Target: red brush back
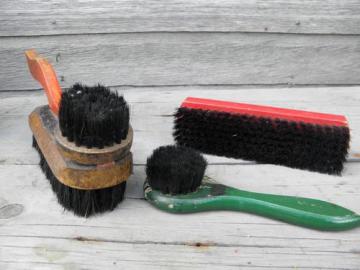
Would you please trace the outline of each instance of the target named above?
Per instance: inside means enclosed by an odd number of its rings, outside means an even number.
[[[181,105],[182,108],[186,108],[206,110],[222,112],[227,112],[233,114],[239,114],[252,115],[258,117],[263,117],[273,119],[278,119],[297,122],[302,122],[312,124],[333,126],[348,127],[348,123],[346,117],[342,115],[329,114],[297,110],[273,107],[269,106],[264,106],[224,101],[209,99],[191,97],[187,97]]]

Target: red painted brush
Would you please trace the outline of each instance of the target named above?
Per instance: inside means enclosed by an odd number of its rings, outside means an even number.
[[[343,168],[343,163],[346,159],[349,145],[350,135],[347,119],[341,115],[328,114],[280,108],[198,98],[188,97],[183,102],[175,115],[174,137],[178,144],[191,147],[205,153],[248,160],[252,160],[262,163],[269,163],[331,174],[340,174]]]

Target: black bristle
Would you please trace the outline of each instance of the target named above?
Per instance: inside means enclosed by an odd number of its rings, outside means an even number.
[[[185,108],[179,108],[175,114],[174,137],[178,144],[193,148],[204,153],[248,160],[253,160],[262,163],[268,163],[331,174],[340,174],[343,168],[343,163],[346,159],[350,137],[349,127],[325,126],[262,118],[246,115],[234,115],[229,113]]]
[[[82,190],[69,187],[61,183],[52,172],[36,141],[33,136],[33,147],[38,151],[40,158],[39,164],[43,172],[49,181],[53,191],[56,195],[59,203],[66,209],[72,211],[77,215],[87,217],[97,213],[101,213],[110,210],[112,210],[123,200],[126,187],[126,181],[112,187],[95,190]]]
[[[168,146],[163,146],[156,149],[151,156],[147,159],[146,172],[148,183],[154,190],[158,190],[165,194],[184,194],[195,191],[200,185],[203,178],[207,163],[201,154],[187,147],[170,145]]]
[[[101,85],[90,87],[79,84],[75,85],[63,93],[61,99],[59,113],[59,125],[63,136],[78,146],[85,146],[89,148],[95,147],[100,148],[113,145],[115,143],[120,143],[127,135],[129,127],[129,108],[124,98],[108,88]]]

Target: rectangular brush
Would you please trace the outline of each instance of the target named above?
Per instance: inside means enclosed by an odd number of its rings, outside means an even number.
[[[272,107],[192,97],[187,97],[175,113],[174,138],[178,144],[193,148],[204,153],[216,155],[279,165],[331,174],[341,174],[348,151],[350,138],[350,133],[346,116]]]

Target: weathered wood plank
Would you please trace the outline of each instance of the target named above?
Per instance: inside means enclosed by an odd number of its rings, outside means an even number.
[[[73,83],[79,81],[91,84],[101,82],[110,85],[185,85],[208,84],[360,84],[360,36],[306,35],[298,35],[234,33],[152,33],[146,34],[73,35],[67,36],[2,38],[0,44],[0,90],[38,89],[39,85],[31,78],[23,54],[26,49],[35,48],[52,62],[63,87],[67,87]]]
[[[129,180],[125,200],[114,211],[87,219],[76,217],[71,213],[63,210],[57,202],[48,182],[37,165],[38,157],[29,144],[31,135],[27,126],[27,115],[35,106],[46,103],[42,91],[0,93],[0,243],[0,269],[117,269],[121,268],[132,269],[146,268],[151,269],[202,269],[210,266],[214,269],[346,269],[357,270],[360,263],[360,228],[345,232],[319,232],[244,213],[224,212],[201,213],[190,215],[174,215],[162,212],[150,206],[142,198],[142,187],[145,176],[144,165],[135,166],[134,173]],[[359,87],[276,89],[239,89],[232,87],[188,87],[132,88],[119,88],[130,104],[135,133],[133,150],[135,159],[138,163],[144,164],[146,156],[157,146],[171,142],[172,112],[185,96],[192,95],[202,97],[229,99],[238,101],[344,114],[348,116],[353,135],[352,150],[355,157],[359,148]],[[225,184],[251,191],[318,198],[342,205],[360,213],[360,183],[358,178],[360,162],[347,163],[342,177],[332,176],[271,165],[248,164],[231,164],[230,160],[209,157],[210,161],[207,172],[209,176]]]
[[[306,171],[292,169],[285,167],[272,165],[258,164],[239,165],[235,164],[231,165],[208,165],[207,174],[214,179],[222,183],[243,189],[257,192],[317,198],[340,204],[360,213],[360,205],[357,203],[360,198],[360,186],[357,173],[360,163],[348,163],[341,177],[322,174]],[[47,182],[38,165],[0,165],[2,179],[11,179],[11,182],[2,184],[2,198],[8,201],[13,200],[13,203],[17,203],[24,204],[22,191],[17,194],[12,193],[13,188],[28,189],[33,194],[39,194],[38,198],[25,198],[26,202],[31,199],[33,205],[39,204],[43,201],[54,201],[53,211],[60,211],[61,207],[58,207]],[[129,178],[126,197],[136,199],[143,199],[143,184],[146,178],[143,164],[134,167],[134,174]],[[47,191],[49,188],[49,192],[41,196],[40,193]],[[17,207],[15,212],[19,213],[19,207]],[[44,210],[39,209],[40,212]]]
[[[0,179],[3,184],[0,193],[1,202],[9,208],[15,205],[23,206],[22,210],[16,214],[0,220],[0,265],[5,265],[12,269],[19,269],[27,265],[47,267],[49,263],[55,268],[71,262],[78,266],[93,269],[101,269],[115,261],[118,267],[130,261],[138,268],[150,263],[150,268],[173,265],[183,269],[194,263],[194,268],[204,267],[205,264],[213,263],[217,266],[232,269],[251,262],[249,267],[274,269],[295,267],[302,269],[320,267],[324,269],[356,269],[360,262],[359,251],[360,239],[359,228],[349,231],[336,233],[315,231],[244,213],[223,212],[202,213],[190,215],[175,215],[162,212],[148,205],[144,200],[132,199],[141,197],[141,189],[144,178],[144,166],[136,166],[133,177],[129,181],[127,192],[127,199],[112,212],[87,219],[75,217],[72,213],[62,211],[39,167],[34,165],[1,165],[0,170]],[[297,170],[288,171],[285,167],[268,165],[228,166],[210,165],[207,174],[223,183],[247,190],[262,192],[313,197],[331,201],[360,212],[360,185],[357,179],[360,163],[351,163],[342,177],[331,176]],[[96,263],[88,264],[97,253]]]
[[[117,88],[119,92],[123,94],[130,105],[131,111],[131,122],[134,129],[134,141],[132,149],[134,153],[134,163],[143,165],[154,148],[161,145],[173,143],[172,133],[173,121],[172,114],[186,96],[193,96],[220,99],[257,104],[263,104],[275,106],[347,115],[350,124],[352,137],[349,160],[358,161],[360,157],[360,111],[358,105],[360,101],[360,87],[312,88],[281,88],[263,89],[224,87],[181,87],[141,88]],[[37,153],[31,148],[31,132],[28,126],[27,117],[34,108],[47,102],[43,91],[36,92],[0,93],[0,150],[0,164],[37,164]],[[208,156],[209,162],[214,163],[239,163],[244,161]]]
[[[359,261],[357,252],[343,253],[315,251],[310,252],[300,247],[295,248],[279,247],[272,243],[273,247],[251,245],[247,246],[214,246],[208,245],[197,247],[193,244],[185,245],[166,245],[155,243],[122,243],[72,239],[32,238],[20,237],[0,239],[6,243],[0,245],[3,255],[10,259],[0,261],[0,266],[10,269],[59,269],[63,270],[98,269],[223,269],[287,269],[291,270],[298,269],[351,270],[358,270]],[[122,230],[117,233],[122,234]]]
[[[202,31],[221,32],[278,32],[283,33],[360,34],[360,3],[356,0],[337,1],[333,0],[295,0],[291,1],[281,0],[262,1],[247,0],[243,1],[225,0],[178,0],[169,2],[165,0],[158,1],[150,0],[145,1],[137,0],[109,0],[97,2],[92,0],[78,1],[65,0],[47,1],[20,1],[2,0],[0,14],[0,36],[76,34],[91,33],[147,32],[154,32],[165,31],[169,32],[188,31],[197,32]]]

